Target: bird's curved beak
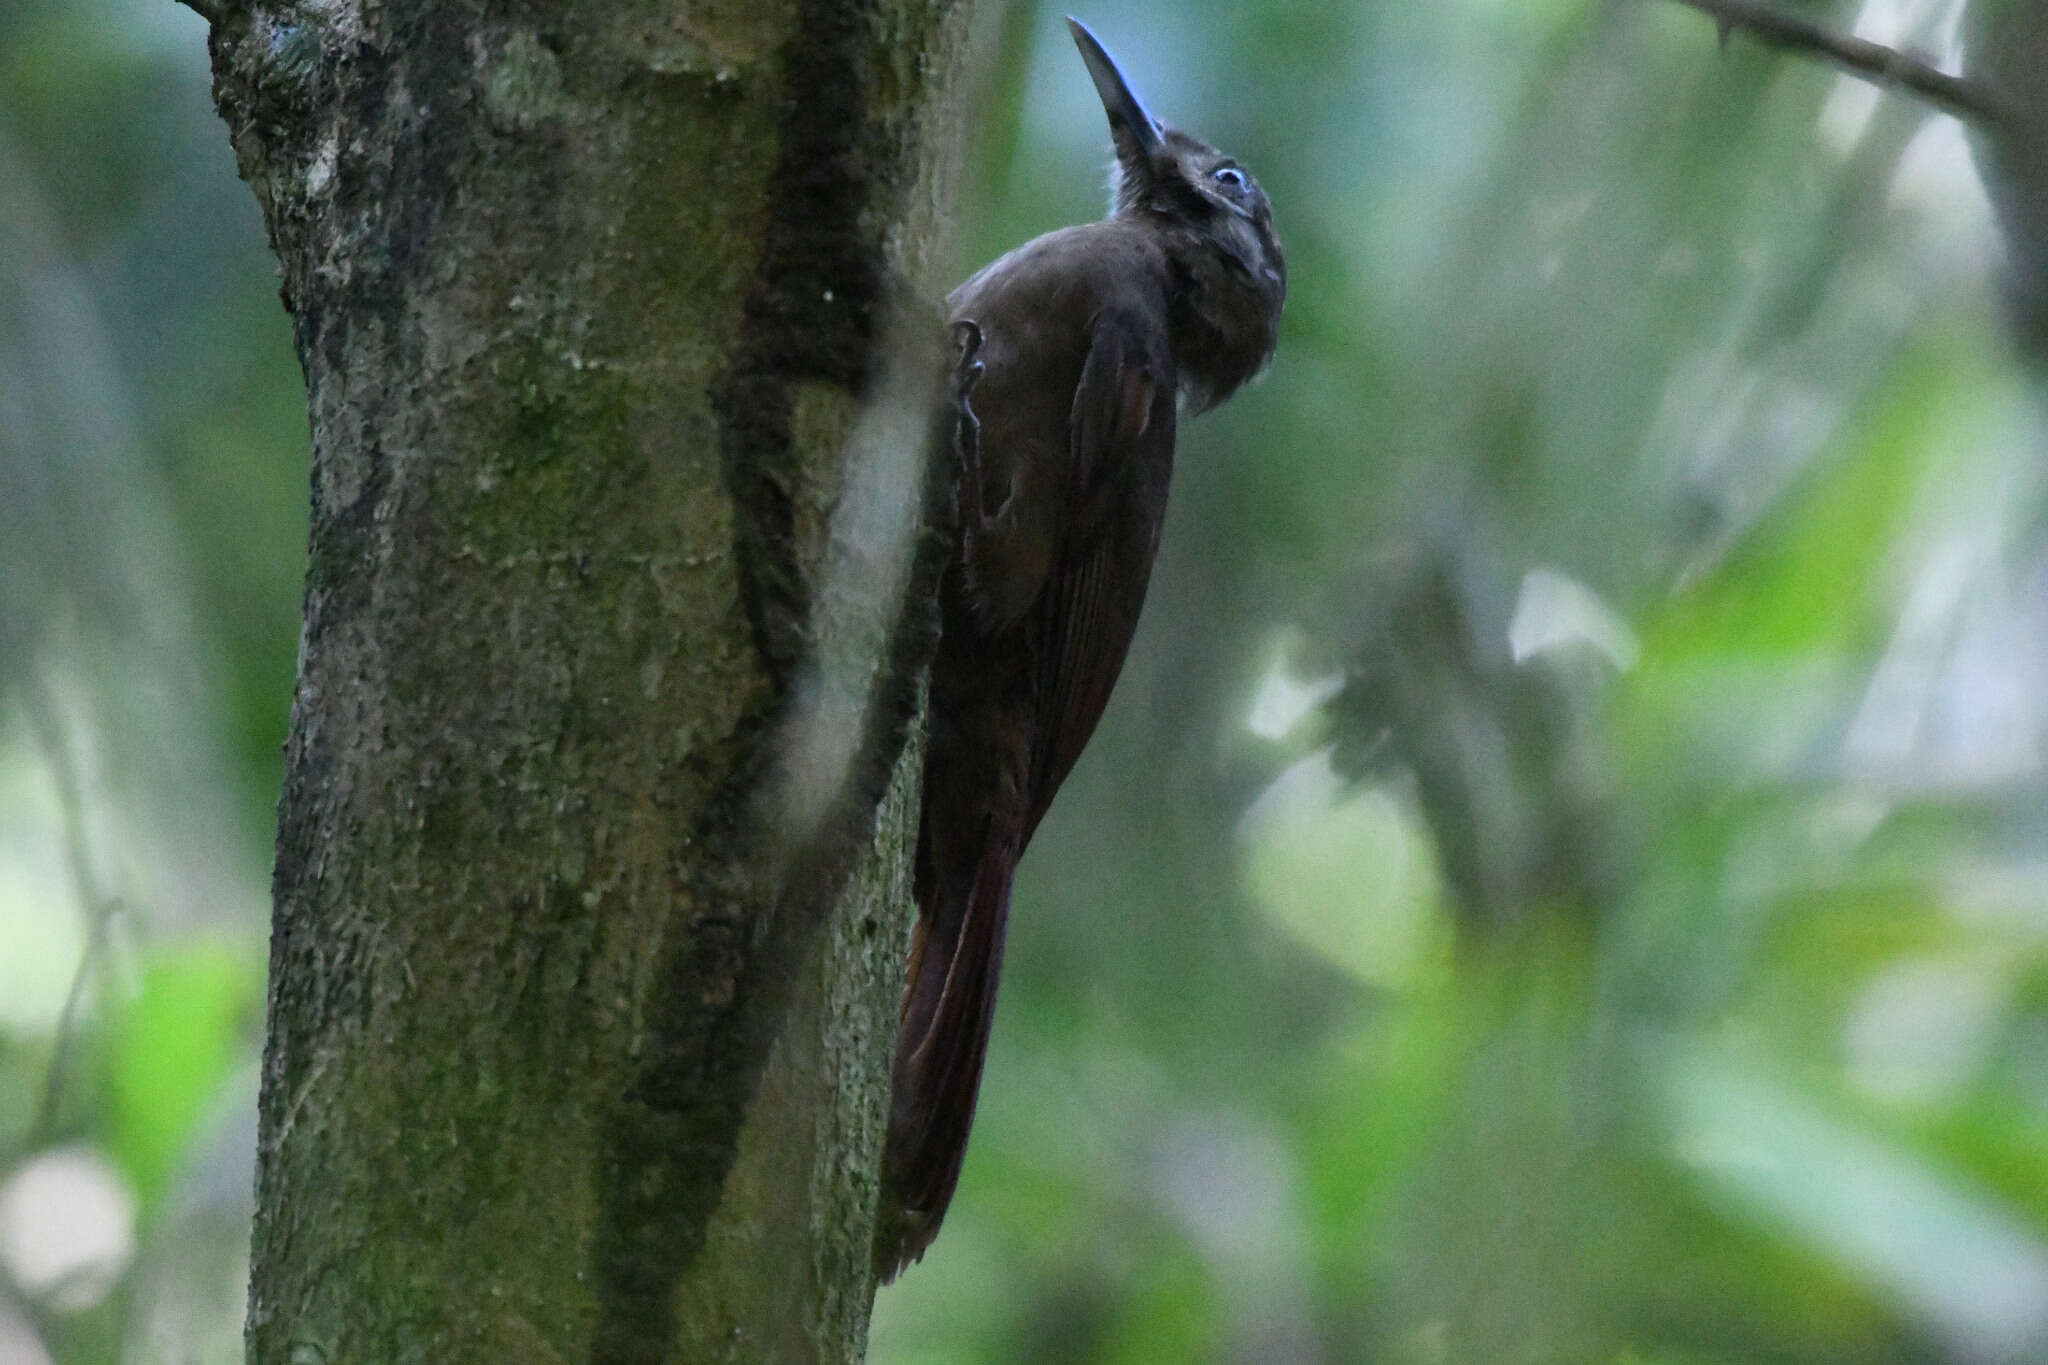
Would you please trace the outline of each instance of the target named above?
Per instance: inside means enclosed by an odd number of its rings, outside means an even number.
[[[1148,161],[1161,150],[1163,143],[1159,125],[1146,110],[1111,57],[1087,27],[1069,15],[1066,22],[1092,79],[1108,118],[1119,152],[1130,151],[1142,162]]]

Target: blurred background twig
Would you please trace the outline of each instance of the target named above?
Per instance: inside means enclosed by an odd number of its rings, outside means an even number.
[[[1919,96],[1945,112],[1990,126],[2000,122],[2000,109],[1991,91],[1977,83],[1945,72],[1910,53],[1868,41],[1795,18],[1770,5],[1741,0],[1679,0],[1715,19],[1724,43],[1734,30],[1741,30],[1770,45],[1823,59],[1883,86],[1896,87]]]
[[[67,860],[77,899],[86,920],[86,935],[55,1025],[50,1058],[36,1116],[27,1133],[24,1146],[36,1150],[54,1139],[82,1009],[92,978],[100,966],[121,904],[99,887],[86,826],[84,787],[72,757],[55,702],[38,682],[31,679],[17,694],[21,712],[51,774],[61,815]]]

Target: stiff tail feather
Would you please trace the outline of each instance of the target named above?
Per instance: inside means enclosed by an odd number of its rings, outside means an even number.
[[[976,865],[973,879],[955,904],[942,903],[950,889],[941,882],[932,892],[933,903],[921,907],[900,1021],[874,1253],[877,1273],[885,1284],[921,1256],[936,1236],[959,1177],[973,1117],[995,1003],[1014,868],[1020,850],[1015,837],[991,840]]]

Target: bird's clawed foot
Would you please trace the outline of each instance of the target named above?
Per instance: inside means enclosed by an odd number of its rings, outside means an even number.
[[[953,372],[953,393],[956,411],[954,444],[958,470],[959,513],[968,532],[986,529],[990,520],[983,506],[983,484],[980,451],[980,424],[971,404],[972,393],[985,373],[985,364],[978,358],[985,338],[978,323],[964,318],[953,324],[954,341],[957,351]]]

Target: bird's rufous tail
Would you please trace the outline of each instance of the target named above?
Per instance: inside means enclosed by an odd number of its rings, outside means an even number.
[[[899,1027],[874,1255],[877,1272],[885,1283],[921,1256],[936,1235],[959,1177],[974,1113],[995,1004],[1014,869],[1019,850],[1016,838],[997,838],[986,845],[967,886],[938,879],[928,889],[915,933]]]

